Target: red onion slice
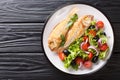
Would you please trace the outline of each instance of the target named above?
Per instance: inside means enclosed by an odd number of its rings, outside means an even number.
[[[99,46],[101,46],[102,45],[101,40],[102,42],[101,37],[98,41]]]
[[[97,49],[93,46],[89,46],[88,49],[90,48],[95,50],[97,52],[96,56],[98,56],[99,52],[98,49]]]
[[[88,41],[88,39],[86,39],[85,43],[89,42]]]
[[[80,64],[78,67],[80,69],[82,67],[83,63],[81,61]]]
[[[98,30],[98,28],[99,27],[95,26],[96,30]]]
[[[80,47],[83,51],[82,46],[82,45],[86,42],[82,42],[80,46]]]

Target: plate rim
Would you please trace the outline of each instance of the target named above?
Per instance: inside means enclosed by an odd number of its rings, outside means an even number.
[[[54,10],[52,10],[54,11],[50,13],[45,20],[42,31],[41,38],[41,44],[43,51],[44,54],[47,59],[51,65],[55,67],[58,71],[68,74],[73,75],[87,75],[92,74],[98,71],[104,67],[110,59],[112,55],[114,50],[115,38],[114,29],[112,24],[111,23],[110,19],[107,15],[106,13],[105,13],[100,9],[93,5],[85,3],[78,3],[74,2],[76,3],[70,3],[64,4],[58,7]],[[83,5],[91,7],[96,9],[100,12],[106,17],[109,22],[110,25],[112,29],[113,35],[113,46],[111,51],[111,55],[107,58],[104,65],[100,68],[90,73],[79,74],[75,74],[69,73],[57,68],[49,59],[47,56],[44,48],[43,39],[44,36],[43,36],[46,26],[46,25],[49,20],[53,15],[55,12],[65,7],[70,6],[71,5]]]

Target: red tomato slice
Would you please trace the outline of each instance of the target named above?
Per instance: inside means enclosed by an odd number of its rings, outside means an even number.
[[[84,50],[88,50],[89,44],[90,43],[84,43],[82,46],[83,51]]]
[[[93,53],[91,51],[88,56],[89,60],[91,60],[93,56]]]
[[[59,57],[62,61],[65,60],[66,55],[62,52],[60,52],[58,53]]]
[[[79,57],[77,57],[75,60],[76,64],[80,65],[81,64],[79,63],[84,61]]]
[[[86,36],[83,37],[84,41],[85,41],[89,38]]]
[[[104,44],[100,46],[100,50],[103,51],[105,51],[108,47],[107,43],[104,43]]]
[[[94,30],[90,30],[89,33],[90,34],[94,36],[96,36],[96,31]]]
[[[103,28],[104,27],[104,23],[102,21],[98,21],[96,24],[97,27],[99,28]]]
[[[85,61],[83,65],[84,65],[84,67],[89,69],[90,68],[92,67],[92,62],[90,61]]]

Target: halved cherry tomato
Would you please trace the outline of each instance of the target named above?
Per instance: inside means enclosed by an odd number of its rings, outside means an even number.
[[[58,53],[59,57],[62,61],[65,60],[66,56],[63,52],[60,52]]]
[[[102,21],[98,21],[96,24],[97,27],[99,28],[103,28],[104,27],[104,23]]]
[[[90,61],[85,61],[83,65],[84,65],[84,67],[89,69],[90,68],[92,67],[92,62]]]
[[[83,51],[84,50],[88,50],[88,47],[91,45],[88,43],[84,43],[82,46]]]
[[[85,42],[88,38],[88,36],[85,36],[83,38]]]
[[[100,46],[100,50],[103,51],[105,51],[108,47],[107,43],[104,43],[104,44]]]
[[[91,51],[88,56],[88,58],[90,61],[93,57],[93,53]]]
[[[96,36],[96,31],[94,30],[90,30],[89,33],[90,34],[94,36]]]
[[[81,64],[79,63],[84,61],[79,57],[77,57],[75,60],[76,64],[80,65]]]

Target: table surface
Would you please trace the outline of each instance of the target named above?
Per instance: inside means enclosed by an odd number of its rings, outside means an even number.
[[[76,80],[80,79],[87,80],[107,80],[120,79],[120,48],[120,39],[119,41],[120,33],[120,0],[0,0],[0,80],[51,80],[65,80],[63,79],[70,80]],[[44,54],[42,47],[41,41],[42,33],[44,27],[45,21],[50,14],[57,8],[64,5],[68,4],[72,4],[73,3],[85,3],[94,6],[102,11],[109,19],[111,23],[113,28],[114,28],[115,40],[114,50],[112,55],[110,59],[106,65],[100,70],[92,74],[80,76],[69,75],[62,72],[55,68],[48,60]]]

